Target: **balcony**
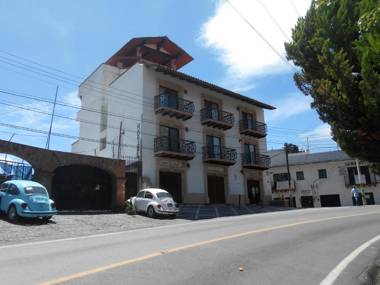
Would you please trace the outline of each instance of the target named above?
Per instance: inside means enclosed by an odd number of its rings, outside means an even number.
[[[242,164],[243,168],[253,169],[264,170],[269,169],[270,165],[270,157],[266,155],[257,154],[251,153],[243,153],[242,156]]]
[[[193,115],[194,109],[194,103],[192,102],[167,93],[163,93],[158,95],[154,99],[154,106],[156,114],[160,114],[165,116],[174,117],[178,119],[186,120],[190,119]]]
[[[217,146],[206,146],[208,147],[203,147],[203,161],[209,163],[224,165],[228,166],[232,165],[236,163],[237,154],[235,149],[226,148]]]
[[[267,131],[266,124],[253,120],[240,120],[239,125],[240,130],[240,134],[246,135],[258,138],[262,138],[266,136],[267,135]]]
[[[203,108],[202,110],[201,108],[201,124],[207,126],[225,130],[229,129],[233,127],[234,119],[233,114],[225,111],[207,108]]]
[[[165,136],[161,136],[154,139],[154,151],[156,157],[163,157],[179,159],[186,160],[190,160],[194,158],[196,150],[196,146],[195,142],[184,140],[173,139]]]

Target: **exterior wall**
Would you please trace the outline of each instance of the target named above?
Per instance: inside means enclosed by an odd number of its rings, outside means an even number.
[[[327,195],[338,194],[340,197],[341,206],[353,206],[351,194],[352,185],[349,185],[348,178],[347,167],[351,167],[356,164],[354,160],[350,161],[339,161],[318,163],[298,165],[290,165],[291,180],[295,180],[296,189],[292,196],[296,198],[296,203],[297,207],[301,207],[301,196],[314,196],[314,207],[321,207],[320,195]],[[273,167],[266,171],[264,178],[266,192],[272,191],[273,179],[273,174],[278,173],[285,173],[288,171],[285,166]],[[380,205],[380,179],[378,181],[369,185],[365,185],[365,192],[368,193],[373,192],[375,203]],[[318,169],[326,169],[327,173],[327,179],[318,179]],[[277,198],[288,197],[287,191],[274,193],[272,195],[273,199]],[[304,171],[304,180],[296,180],[296,171]],[[370,179],[373,183],[375,180],[375,175]],[[368,165],[365,162],[363,165]]]
[[[125,156],[136,156],[136,147],[137,143],[136,130],[142,111],[141,105],[142,83],[142,65],[138,64],[129,69],[120,69],[110,65],[102,64],[93,74],[88,77],[80,87],[78,97],[80,95],[82,107],[99,111],[95,112],[80,110],[77,115],[77,120],[80,121],[80,136],[97,140],[105,138],[108,143],[104,149],[101,149],[99,143],[84,141],[76,141],[72,146],[72,152],[88,154],[105,157],[113,158],[117,158],[120,128],[120,122],[122,125],[122,132],[120,142],[120,152]],[[101,114],[98,112],[104,112],[101,107],[103,103],[105,110],[108,114],[116,114],[121,116],[107,115],[107,127],[101,130]],[[87,121],[96,123],[94,124],[84,123]]]

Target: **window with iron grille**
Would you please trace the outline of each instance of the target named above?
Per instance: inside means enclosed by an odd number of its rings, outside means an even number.
[[[320,179],[326,179],[327,177],[327,173],[326,169],[319,169],[318,171],[318,175]]]
[[[304,172],[302,171],[297,171],[296,174],[296,179],[299,180],[304,180]]]

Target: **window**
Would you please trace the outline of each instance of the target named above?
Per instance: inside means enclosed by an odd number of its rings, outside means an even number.
[[[320,179],[326,179],[327,177],[327,173],[326,169],[319,169],[318,171],[318,175]]]
[[[215,120],[219,120],[219,105],[216,103],[209,101],[205,100],[205,107],[207,111],[207,117]]]
[[[0,191],[2,192],[6,192],[9,186],[8,183],[4,183],[0,185]]]
[[[145,191],[140,191],[137,195],[137,197],[142,198],[144,197],[145,193]]]
[[[153,199],[153,194],[150,192],[146,191],[145,194],[145,198],[149,199]]]
[[[11,195],[18,195],[19,193],[19,191],[16,185],[12,184],[11,183],[8,189],[7,193]]]
[[[288,173],[276,173],[278,174],[273,174],[273,178],[274,182],[285,181],[289,180],[288,179]]]
[[[349,167],[347,168],[349,179],[350,185],[359,184],[358,177],[357,167]],[[370,184],[371,182],[371,178],[369,168],[368,166],[360,166],[360,170],[362,177],[362,183],[365,184]]]
[[[24,188],[24,190],[25,194],[30,195],[40,195],[47,196],[47,192],[44,188],[36,186],[28,186]]]
[[[156,194],[158,198],[162,199],[163,198],[172,198],[171,194],[169,193],[164,192],[160,192]]]
[[[178,152],[179,150],[179,129],[171,127],[161,125],[160,128],[160,135],[161,137],[165,137],[168,139],[162,142],[167,150],[169,151],[173,151]]]
[[[166,87],[160,86],[159,89],[160,107],[166,107],[176,109],[178,108],[178,92],[172,89]]]
[[[250,163],[255,164],[256,162],[256,146],[252,144],[244,144],[244,163]]]
[[[214,158],[221,159],[222,154],[221,143],[221,138],[219,137],[212,136],[208,136],[206,137],[207,143],[207,153],[210,157]]]
[[[296,179],[299,180],[304,180],[304,172],[302,171],[297,171],[296,174]]]
[[[242,112],[243,123],[245,128],[249,129],[253,129],[254,127],[254,115],[250,113],[244,112]]]
[[[106,148],[106,143],[107,145],[106,141],[106,137],[100,139],[100,143],[99,150],[102,150]]]

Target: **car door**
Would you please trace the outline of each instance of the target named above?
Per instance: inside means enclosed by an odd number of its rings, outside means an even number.
[[[134,202],[134,206],[136,211],[141,211],[145,209],[142,208],[142,204],[144,199],[145,191],[139,191],[135,198]]]
[[[145,191],[145,196],[142,203],[142,208],[143,206],[142,210],[145,211],[147,210],[148,204],[152,201],[153,197],[153,194],[150,192],[149,191]]]
[[[18,188],[17,186],[13,184],[9,184],[7,191],[2,200],[3,200],[2,202],[4,209],[4,211],[6,211],[8,210],[8,206],[11,201],[20,193]]]
[[[0,211],[5,211],[6,209],[5,210],[6,205],[5,207],[5,201],[4,203],[5,199],[3,198],[7,195],[6,191],[7,192],[9,185],[8,183],[2,183],[0,186]]]

